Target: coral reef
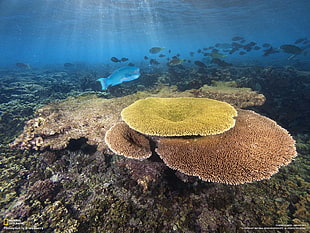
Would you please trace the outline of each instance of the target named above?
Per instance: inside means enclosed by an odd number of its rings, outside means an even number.
[[[234,126],[235,122],[234,118],[237,114],[237,112],[232,106],[227,103],[211,99],[203,98],[192,98],[188,97],[176,98],[160,98],[150,97],[148,98],[139,100],[122,110],[121,114],[122,118],[129,126],[131,128],[141,133],[149,135],[166,136],[175,136],[198,135],[204,136],[209,135],[218,134],[228,130]]]
[[[273,174],[278,172],[279,167],[286,165],[291,162],[293,158],[297,156],[295,142],[288,132],[272,120],[249,110],[239,110],[236,125],[231,129],[220,134],[201,137],[194,136],[188,137],[150,137],[151,144],[147,138],[130,128],[124,123],[119,123],[109,131],[112,135],[107,134],[106,141],[110,148],[112,140],[112,150],[129,158],[144,159],[149,157],[154,150],[170,168],[175,169],[189,175],[197,176],[203,180],[231,184],[241,184],[270,178]]]
[[[153,89],[143,92],[139,92],[127,96],[110,99],[99,98],[95,95],[83,95],[76,97],[70,97],[63,101],[55,102],[38,109],[35,114],[36,117],[27,122],[23,133],[10,145],[13,148],[42,150],[48,148],[55,150],[63,149],[69,144],[70,140],[82,138],[86,138],[89,145],[96,145],[99,151],[105,151],[107,147],[103,139],[107,130],[113,126],[116,122],[120,121],[120,114],[121,110],[139,99],[150,97],[191,97],[194,95],[189,91],[181,92],[177,92],[175,87],[165,87],[160,86],[159,89]],[[238,101],[232,96],[230,100]],[[241,96],[234,96],[238,99]],[[227,95],[224,90],[223,95]],[[255,93],[254,97],[259,94]]]
[[[221,134],[202,137],[184,138],[159,138],[156,151],[168,166],[189,175],[199,176],[202,180],[232,184],[241,184],[247,182],[251,182],[268,178],[272,175],[277,172],[280,166],[287,165],[297,155],[295,146],[295,142],[288,132],[270,119],[248,110],[239,110],[235,127]]]
[[[145,232],[149,233],[170,232],[202,233],[207,232],[252,232],[245,227],[260,227],[266,229],[259,232],[271,232],[268,228],[284,225],[283,229],[273,231],[300,232],[309,231],[309,221],[310,205],[309,196],[310,184],[309,180],[310,152],[309,119],[309,96],[309,74],[302,75],[297,71],[289,71],[282,67],[230,67],[226,69],[204,69],[180,70],[174,74],[156,71],[147,74],[145,84],[156,82],[158,77],[164,77],[167,83],[178,87],[159,87],[162,91],[160,97],[177,97],[184,96],[197,97],[191,88],[199,88],[206,83],[210,85],[213,80],[230,81],[235,80],[238,87],[247,86],[259,91],[269,98],[262,107],[255,107],[256,111],[275,120],[282,126],[294,133],[298,155],[290,165],[281,168],[279,172],[269,179],[254,183],[235,186],[215,183],[202,182],[197,178],[178,173],[168,168],[158,160],[153,158],[141,161],[128,159],[124,160],[121,156],[112,156],[110,151],[103,153],[88,145],[86,139],[71,140],[67,149],[54,151],[21,151],[9,149],[8,144],[22,129],[24,121],[32,118],[32,110],[55,99],[62,99],[70,95],[77,95],[81,84],[77,81],[81,76],[68,72],[66,76],[50,69],[19,73],[6,71],[1,73],[0,93],[0,137],[0,188],[1,192],[0,207],[0,216],[13,220],[20,220],[28,227],[43,227],[43,230],[27,230],[33,232]],[[37,181],[52,182],[57,186],[56,192],[47,192],[53,199],[38,201],[39,195],[31,195],[30,190]],[[105,93],[97,93],[97,95],[110,98],[132,93],[144,87],[120,85]],[[231,93],[225,93],[240,99],[227,101],[236,107],[233,102],[255,103],[256,102]],[[158,95],[158,90],[152,90],[138,98],[144,98]],[[24,91],[23,86],[33,89],[27,95]],[[254,92],[248,98],[256,98],[259,94]],[[9,231],[0,224],[0,231]],[[149,178],[143,179],[143,169]],[[85,83],[83,89],[88,89],[90,84]],[[55,113],[59,103],[54,103]],[[14,87],[14,91],[6,89],[10,87]],[[207,95],[202,97],[215,98]],[[40,130],[33,131],[40,134]]]
[[[135,131],[130,129],[128,125],[122,122],[119,122],[112,127],[108,130],[105,136],[105,141],[109,148],[115,153],[119,155],[123,155],[129,158],[140,159],[144,159],[149,158],[152,154],[149,140],[143,135]]]
[[[205,85],[197,90],[192,90],[192,93],[197,97],[199,97],[215,99],[229,103],[234,106],[238,108],[244,108],[252,106],[259,106],[264,104],[265,100],[265,96],[254,91],[249,88],[238,88],[236,82],[224,82],[214,81],[212,86]]]
[[[154,162],[146,160],[142,162],[136,160],[126,159],[119,162],[118,165],[122,167],[126,167],[129,171],[131,175],[131,178],[137,182],[143,189],[143,193],[150,189],[150,185],[157,186],[157,182],[162,182],[162,178],[165,170],[167,167],[161,162]]]

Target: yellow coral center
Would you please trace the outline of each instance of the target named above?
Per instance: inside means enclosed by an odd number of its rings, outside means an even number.
[[[188,97],[180,98],[161,98],[151,97],[145,99],[139,100],[134,103],[123,110],[121,114],[123,119],[129,126],[135,130],[145,134],[163,136],[175,136],[198,135],[209,135],[221,133],[233,127],[235,122],[234,118],[237,114],[236,110],[230,105],[224,102],[214,100],[205,98],[192,98]]]

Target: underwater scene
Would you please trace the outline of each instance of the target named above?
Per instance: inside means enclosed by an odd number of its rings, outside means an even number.
[[[310,0],[118,0],[0,0],[0,232],[41,232],[166,233],[295,232],[310,232]]]

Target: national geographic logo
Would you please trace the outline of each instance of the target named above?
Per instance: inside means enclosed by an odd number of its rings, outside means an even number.
[[[28,226],[27,224],[19,219],[14,219],[4,218],[3,221],[3,229],[6,230],[39,230],[44,230],[43,227]]]

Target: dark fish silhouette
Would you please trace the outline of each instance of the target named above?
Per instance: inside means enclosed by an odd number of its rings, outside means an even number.
[[[143,57],[145,58],[143,59],[148,60],[148,57],[146,56]]]
[[[232,41],[237,41],[244,40],[244,38],[240,36],[234,36],[236,37],[232,37]]]
[[[149,49],[149,52],[153,54],[154,54],[158,53],[166,48],[163,47],[151,47],[153,48]]]
[[[124,62],[129,60],[130,59],[124,57],[120,59],[122,60],[120,61]]]
[[[265,43],[261,46],[265,48],[267,48],[272,46],[268,43]]]
[[[198,48],[197,53],[201,53],[202,51],[203,50],[199,49]]]
[[[150,59],[150,64],[153,65],[159,65],[160,63],[155,59]]]
[[[307,38],[300,38],[298,39],[293,43],[298,44],[307,40]]]
[[[278,53],[280,52],[272,47],[271,47],[265,50],[262,51],[264,52],[263,56],[267,56],[271,54]]]
[[[121,60],[119,60],[119,59],[115,57],[111,57],[110,61],[111,60],[113,62],[118,63],[116,62],[121,62]]]
[[[233,54],[235,52],[239,50],[239,48],[237,47],[235,47],[229,51],[229,54]]]
[[[254,50],[260,50],[262,48],[260,46],[256,46],[255,45]]]
[[[23,63],[16,63],[16,66],[23,69],[30,69],[31,68],[29,64]]]
[[[226,67],[231,66],[233,65],[230,63],[228,63],[218,58],[214,58],[210,61],[213,63],[218,65],[222,67]]]
[[[196,65],[200,67],[204,68],[208,67],[202,62],[197,60],[193,63]]]
[[[243,55],[247,53],[243,51],[241,51],[240,50],[239,55]]]
[[[285,52],[288,53],[292,54],[296,54],[297,55],[302,53],[303,49],[302,49],[299,47],[294,45],[286,44],[285,45],[281,45],[280,48],[281,49]]]
[[[66,66],[68,68],[69,67],[73,67],[75,65],[72,63],[65,63],[63,64],[65,68]]]
[[[284,44],[286,45],[282,45],[281,44],[280,49],[287,53],[292,54],[293,55],[289,57],[288,60],[291,60],[292,59],[303,52],[304,50],[297,46],[288,44]]]
[[[182,64],[184,61],[184,59],[174,58],[168,62],[167,65],[170,66],[176,66]]]
[[[190,56],[194,56],[194,52],[190,52]]]
[[[130,62],[129,64],[128,62],[128,66],[135,66],[135,64],[134,64]]]
[[[167,55],[161,54],[160,53],[159,57],[165,57]]]
[[[244,45],[241,44],[236,42],[232,42],[231,44],[233,48],[235,48],[239,49],[243,47]]]
[[[253,46],[257,45],[256,44],[256,42],[251,42],[243,46],[244,49],[249,52],[250,51],[252,50]]]

